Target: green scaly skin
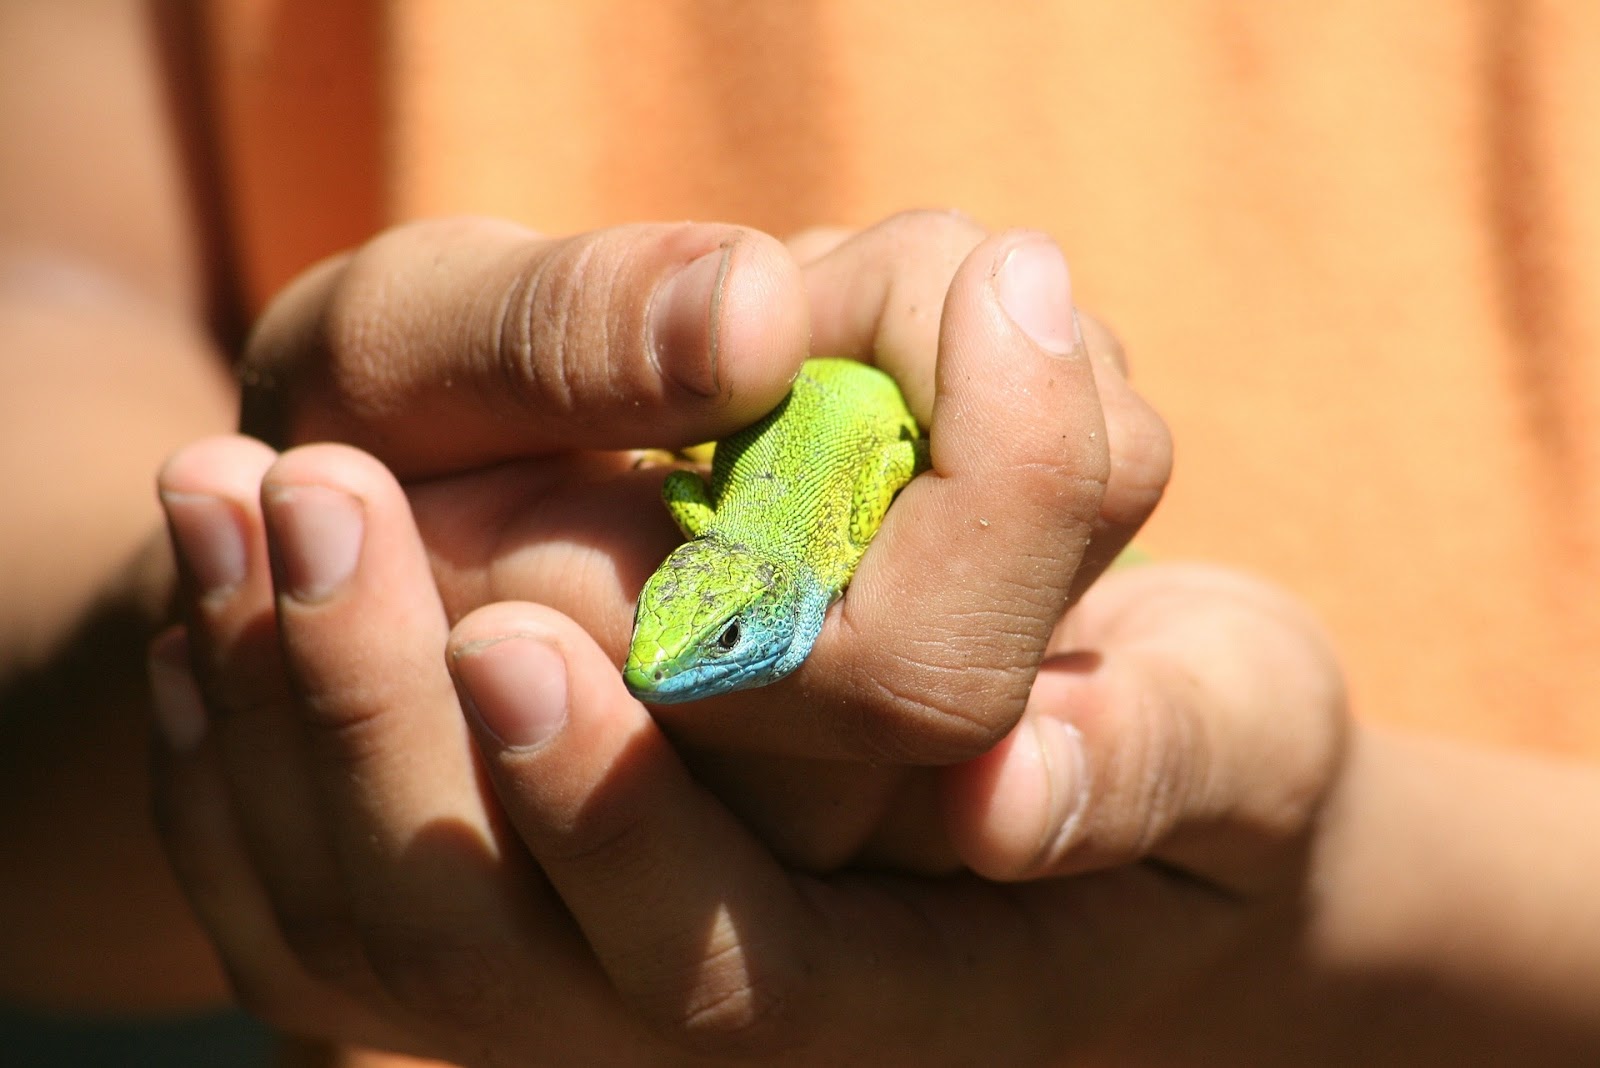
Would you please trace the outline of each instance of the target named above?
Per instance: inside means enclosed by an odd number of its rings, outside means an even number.
[[[637,608],[634,632],[623,675],[632,694],[656,704],[683,702],[772,683],[797,668],[812,649],[828,607],[843,592],[896,493],[927,464],[926,443],[893,380],[873,367],[840,358],[807,360],[788,397],[769,416],[716,444],[709,483],[689,470],[671,473],[662,488],[668,509],[689,541],[674,551],[644,585]]]

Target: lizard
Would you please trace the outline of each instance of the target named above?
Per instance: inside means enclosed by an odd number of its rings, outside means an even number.
[[[898,491],[928,465],[928,446],[893,379],[879,369],[847,359],[814,358],[806,360],[787,397],[765,418],[715,443],[709,482],[695,471],[680,469],[668,474],[661,492],[668,511],[686,538],[647,580],[640,594],[622,677],[637,698],[657,705],[684,702],[769,684],[795,671],[811,652],[829,606],[841,596]]]

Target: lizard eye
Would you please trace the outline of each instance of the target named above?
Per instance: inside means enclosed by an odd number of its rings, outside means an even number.
[[[741,632],[739,620],[735,617],[726,627],[717,638],[717,645],[724,650],[731,650],[738,643]]]

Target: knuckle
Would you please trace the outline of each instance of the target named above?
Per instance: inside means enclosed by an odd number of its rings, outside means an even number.
[[[789,262],[773,239],[741,228],[689,224],[624,226],[587,233],[545,246],[532,256],[507,287],[494,312],[488,358],[495,369],[487,380],[522,410],[573,418],[641,400],[659,400],[668,380],[683,377],[660,364],[662,342],[652,327],[653,310],[664,281],[688,262],[740,245],[756,251],[768,244],[782,262]],[[692,345],[697,358],[711,360],[711,344]],[[762,277],[746,265],[732,277]]]
[[[331,283],[326,307],[317,324],[318,336],[314,339],[325,360],[317,370],[327,381],[308,384],[328,388],[338,399],[339,406],[354,417],[365,418],[381,415],[394,404],[404,369],[396,364],[393,354],[404,350],[404,339],[397,335],[405,320],[395,314],[390,292],[394,286],[390,243],[400,239],[391,233],[378,238],[351,256],[340,275]]]
[[[768,1057],[797,1047],[813,1031],[806,1010],[803,983],[797,970],[773,967],[770,959],[759,959],[728,925],[721,925],[690,969],[661,972],[659,947],[652,947],[636,966],[624,961],[622,974],[650,977],[633,990],[631,1000],[653,1028],[679,1046],[711,1056]]]
[[[392,754],[395,741],[392,731],[393,721],[387,712],[396,705],[395,697],[382,682],[370,687],[363,686],[351,679],[333,685],[324,684],[315,689],[307,688],[299,697],[299,718],[310,729],[313,745],[330,754],[342,765],[358,767]]]
[[[538,862],[548,872],[564,872],[594,888],[597,896],[608,896],[623,902],[645,904],[663,878],[665,869],[672,862],[652,842],[652,830],[648,825],[649,813],[598,811],[579,818],[577,822],[543,838],[534,846]]]
[[[598,812],[587,820],[567,829],[539,849],[538,853],[541,864],[605,871],[632,860],[636,863],[626,865],[630,874],[637,874],[638,860],[651,856],[648,849],[638,848],[648,832],[639,818],[619,818]]]
[[[1016,688],[1008,671],[991,667],[919,662],[899,671],[868,674],[865,678],[856,716],[860,750],[869,761],[900,764],[941,765],[969,760],[989,750],[1004,736],[1023,705],[1007,692]]]
[[[1117,859],[1134,859],[1148,854],[1180,823],[1187,803],[1200,785],[1207,762],[1203,724],[1187,711],[1182,693],[1196,682],[1175,677],[1159,688],[1141,687],[1131,705],[1131,714],[1121,722],[1115,736],[1100,743],[1115,753],[1110,782],[1097,792],[1088,817],[1089,833],[1103,853]]]
[[[928,209],[924,208],[902,211],[888,217],[879,226],[884,233],[900,240],[923,242],[932,241],[941,247],[960,250],[961,256],[983,241],[988,234],[987,230],[968,215],[956,209]]]
[[[588,236],[561,242],[545,254],[532,258],[507,289],[495,316],[491,357],[505,392],[523,407],[542,412],[571,413],[578,405],[579,391],[571,378],[583,365],[570,357],[587,346],[596,346],[593,351],[607,351],[614,322],[610,315],[595,316],[583,314],[584,304],[608,304],[614,275],[594,268],[601,239]]]
[[[797,261],[803,264],[810,263],[827,255],[854,236],[857,231],[853,228],[837,225],[816,225],[792,234],[784,239],[784,244]]]
[[[323,318],[319,311],[331,292],[338,286],[355,253],[343,253],[329,258],[305,270],[288,284],[267,306],[246,342],[241,361],[241,374],[246,391],[272,391],[284,387],[301,365],[315,350]]]
[[[766,1057],[798,1046],[804,1033],[786,1009],[786,1002],[779,992],[747,983],[742,983],[698,1004],[684,1016],[677,1029],[680,1040],[687,1047],[708,1054]]]
[[[918,325],[922,331],[935,331],[940,320],[937,308],[964,260],[987,236],[986,230],[968,218],[952,211],[912,210],[888,218],[877,233],[883,254],[890,256],[891,267],[885,287],[881,319]],[[929,335],[923,343],[936,343],[936,338]]]
[[[993,582],[959,597],[966,603],[948,603],[930,615],[942,621],[937,629],[901,625],[890,642],[868,635],[846,597],[840,617],[851,647],[871,651],[852,662],[848,683],[852,716],[845,723],[847,744],[871,761],[933,765],[961,762],[986,753],[1010,731],[1020,717],[1065,595],[1057,583]]]
[[[367,927],[360,933],[366,957],[379,983],[404,1008],[424,1019],[453,1027],[475,1029],[499,1024],[512,1010],[513,964],[508,950],[485,941],[454,941],[440,938],[436,932],[400,923]]]

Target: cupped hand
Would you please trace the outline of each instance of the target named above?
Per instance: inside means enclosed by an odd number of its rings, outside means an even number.
[[[547,607],[507,602],[474,612],[451,629],[401,489],[371,458],[339,446],[301,448],[279,459],[259,444],[233,437],[198,444],[169,463],[162,485],[193,598],[189,625],[159,642],[151,674],[167,742],[157,762],[158,814],[174,865],[248,1007],[288,1030],[474,1063],[659,1063],[730,1054],[801,1063],[1046,1063],[1078,1053],[1173,1037],[1162,1023],[1217,959],[1247,953],[1299,894],[1317,815],[1338,769],[1344,725],[1337,672],[1315,630],[1281,594],[1217,571],[1154,567],[1119,573],[1092,589],[1059,632],[1022,725],[993,754],[943,770],[938,787],[952,839],[978,872],[1011,879],[1077,871],[1077,877],[1014,883],[847,872],[818,877],[787,866],[690,772],[651,715],[625,692],[609,654],[571,620]]]
[[[278,446],[339,439],[373,453],[408,483],[451,613],[513,595],[563,608],[616,654],[625,646],[636,590],[676,536],[654,495],[660,473],[633,474],[634,446],[685,444],[722,435],[771,409],[807,354],[853,355],[887,367],[930,432],[933,471],[907,488],[820,641],[812,670],[759,698],[704,704],[674,726],[736,746],[804,755],[942,762],[983,751],[1016,721],[1046,640],[1068,598],[1111,559],[1159,498],[1170,458],[1163,428],[1115,372],[1120,358],[1100,329],[1081,344],[1064,261],[1047,238],[1022,232],[990,237],[957,215],[918,213],[892,218],[814,259],[803,275],[776,241],[749,230],[702,225],[624,227],[555,242],[488,219],[412,224],[307,273],[270,308],[245,357],[245,429]]]
[[[1060,252],[1038,234],[991,236],[954,214],[910,213],[851,237],[816,231],[794,243],[810,260],[802,274],[769,237],[725,226],[631,227],[553,242],[499,222],[461,220],[408,226],[307,274],[268,312],[246,359],[246,425],[279,444],[330,437],[366,447],[406,480],[450,617],[506,597],[547,603],[576,619],[620,662],[639,585],[677,539],[657,498],[661,472],[636,469],[634,445],[678,445],[720,435],[769,409],[807,351],[871,359],[892,371],[931,435],[933,470],[905,489],[807,665],[781,685],[659,713],[704,775],[789,853],[824,867],[853,856],[908,790],[919,797],[929,779],[861,768],[861,762],[937,764],[977,755],[1008,731],[1020,714],[1048,637],[1066,605],[1110,562],[1158,500],[1171,457],[1163,425],[1123,380],[1120,350],[1100,326],[1075,314]],[[931,847],[923,865],[949,864],[950,850]]]

